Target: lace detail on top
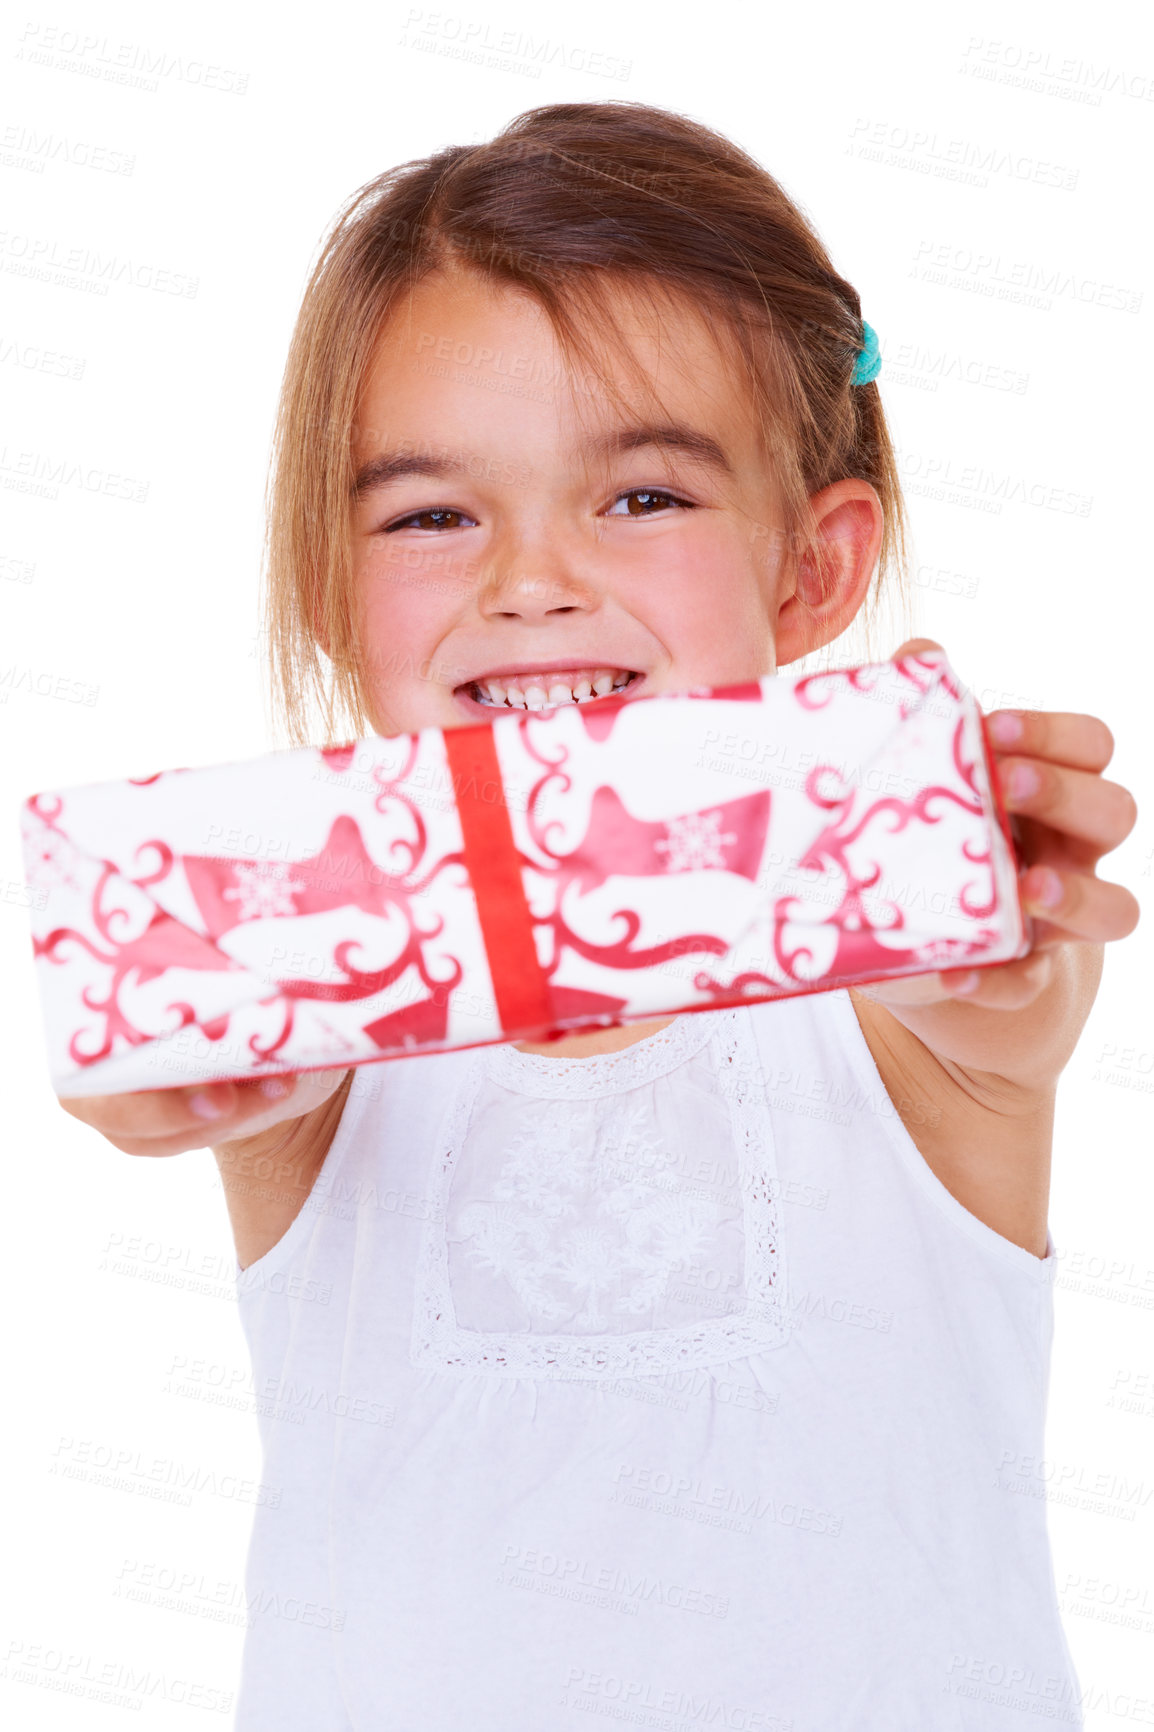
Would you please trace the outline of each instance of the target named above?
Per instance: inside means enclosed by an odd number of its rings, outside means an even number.
[[[593,1099],[634,1087],[666,1075],[706,1046],[712,1031],[708,1020],[712,1012],[679,1015],[665,1028],[616,1052],[582,1057],[557,1057],[519,1052],[513,1044],[494,1044],[482,1049],[488,1076],[509,1089],[543,1098]]]
[[[411,1351],[414,1364],[436,1370],[553,1378],[612,1378],[722,1363],[780,1346],[789,1335],[779,1236],[776,1173],[765,1081],[747,1008],[683,1016],[673,1042],[674,1025],[620,1053],[567,1062],[511,1052],[520,1103],[494,1090],[489,1064],[494,1048],[480,1049],[447,1115],[432,1177],[431,1211],[422,1236]],[[613,1073],[610,1097],[632,1086],[634,1098],[603,1102],[579,1073],[574,1107],[562,1112],[536,1111],[527,1093],[526,1066],[604,1071],[607,1061],[635,1056],[632,1081]],[[708,1047],[705,1071],[693,1067],[658,1097],[647,1085]],[[628,1329],[631,1318],[665,1318],[667,1326]]]

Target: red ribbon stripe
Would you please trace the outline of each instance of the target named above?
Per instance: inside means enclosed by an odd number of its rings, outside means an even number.
[[[538,960],[530,910],[525,895],[521,865],[512,830],[492,727],[485,725],[446,729],[443,736],[463,835],[464,856],[474,894],[502,1029],[512,1037],[554,1021],[548,982]]]

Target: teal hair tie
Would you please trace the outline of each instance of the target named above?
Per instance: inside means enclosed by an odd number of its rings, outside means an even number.
[[[881,370],[881,357],[878,337],[872,326],[863,320],[862,325],[862,346],[856,358],[851,381],[852,385],[863,385],[872,382]]]

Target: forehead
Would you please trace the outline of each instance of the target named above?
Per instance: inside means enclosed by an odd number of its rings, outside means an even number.
[[[541,302],[526,290],[462,271],[426,276],[396,304],[382,328],[361,385],[354,442],[358,455],[385,439],[472,435],[472,442],[545,446],[588,445],[589,435],[633,422],[686,424],[718,438],[737,459],[744,447],[756,444],[756,416],[735,339],[726,322],[661,286],[599,283],[596,301],[569,316],[576,346],[566,346]]]

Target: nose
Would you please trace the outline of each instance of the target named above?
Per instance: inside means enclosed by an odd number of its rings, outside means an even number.
[[[485,617],[496,619],[520,618],[529,621],[539,621],[555,615],[589,611],[596,606],[596,592],[591,584],[583,580],[562,560],[538,550],[536,557],[524,548],[514,555],[496,556],[484,574],[478,595],[478,606]]]

